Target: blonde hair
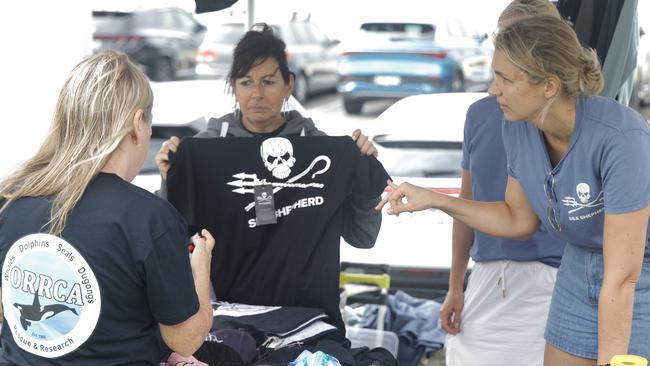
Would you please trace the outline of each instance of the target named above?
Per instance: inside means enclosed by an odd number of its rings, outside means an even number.
[[[52,123],[46,138],[36,154],[13,173],[0,182],[0,197],[7,199],[0,211],[4,211],[12,202],[22,197],[48,196],[52,201],[50,219],[47,225],[51,234],[59,235],[65,227],[70,212],[81,198],[89,182],[96,177],[124,138],[133,131],[132,121],[137,110],[142,109],[146,120],[151,122],[151,111],[153,103],[153,95],[147,77],[123,53],[107,50],[87,57],[74,68],[63,85],[58,98]]]
[[[502,28],[523,18],[535,16],[551,16],[561,18],[561,16],[556,6],[549,0],[514,0],[509,3],[499,16],[497,28]]]
[[[597,54],[594,50],[582,47],[573,29],[560,18],[551,16],[537,16],[520,19],[498,31],[494,39],[495,49],[499,50],[512,63],[520,69],[528,76],[529,82],[536,84],[540,83],[552,76],[556,76],[561,81],[561,93],[568,97],[583,95],[589,96],[598,94],[602,89],[604,83]]]

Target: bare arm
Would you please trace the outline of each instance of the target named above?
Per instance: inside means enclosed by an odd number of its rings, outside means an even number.
[[[635,289],[641,270],[647,236],[647,227],[650,214],[650,206],[630,213],[614,215],[608,213],[605,217],[605,224],[603,238],[604,270],[604,277],[599,297],[598,328],[598,364],[606,364],[615,354],[627,354],[631,331]]]
[[[391,182],[389,184],[393,191],[384,197],[376,208],[380,209],[387,203],[391,204],[387,212],[395,215],[407,211],[418,211],[429,208],[439,208],[474,229],[492,236],[502,237],[512,239],[527,239],[536,232],[539,226],[539,221],[528,201],[522,187],[514,177],[508,177],[505,197],[505,201],[499,202],[482,202],[448,196],[406,183],[402,183],[399,187]],[[405,198],[406,202],[401,201]]]
[[[208,333],[212,325],[212,310],[210,300],[210,271],[211,255],[214,244],[214,239],[207,230],[203,230],[201,234],[206,238],[195,240],[195,248],[192,255],[191,262],[191,266],[200,306],[198,312],[186,320],[178,324],[168,326],[160,323],[160,331],[163,339],[168,346],[174,351],[186,357],[191,355],[200,347]]]
[[[440,313],[441,325],[444,330],[451,334],[457,334],[460,330],[464,300],[463,285],[469,259],[469,252],[473,242],[474,236],[473,230],[462,222],[455,219],[453,223],[452,244],[452,261],[449,282],[449,291],[441,307]],[[471,175],[468,170],[463,170],[462,175],[460,193],[459,197],[465,199],[472,199]]]
[[[452,263],[449,284],[450,289],[461,290],[462,293],[462,288],[469,258],[469,252],[473,243],[474,233],[472,229],[461,221],[455,219],[453,223],[452,242]],[[460,192],[459,197],[463,199],[472,199],[471,175],[468,170],[463,170],[462,175]]]

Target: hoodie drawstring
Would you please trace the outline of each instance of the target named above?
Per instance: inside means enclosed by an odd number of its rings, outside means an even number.
[[[229,127],[229,122],[225,121],[222,121],[220,132],[220,137],[222,137],[222,138],[227,136],[227,134]]]
[[[503,298],[507,297],[506,296],[506,281],[505,272],[509,262],[507,261],[500,263],[501,269],[501,273],[498,279],[497,284],[501,291]]]

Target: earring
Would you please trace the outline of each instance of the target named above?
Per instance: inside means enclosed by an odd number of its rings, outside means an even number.
[[[288,98],[284,100],[282,107],[281,112],[286,122],[287,121],[290,119],[290,107],[288,102]]]
[[[236,121],[240,121],[240,116],[241,112],[240,108],[239,103],[238,101],[235,101],[234,108],[234,113],[233,111],[234,118]]]

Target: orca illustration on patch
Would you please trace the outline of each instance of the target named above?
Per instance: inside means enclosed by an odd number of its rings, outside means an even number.
[[[70,311],[79,317],[79,315],[75,309],[61,304],[53,304],[41,306],[39,300],[38,291],[36,291],[34,297],[34,302],[30,305],[14,303],[13,306],[20,311],[20,317],[19,317],[22,328],[25,330],[30,326],[32,322],[39,322],[51,318],[64,311]]]

